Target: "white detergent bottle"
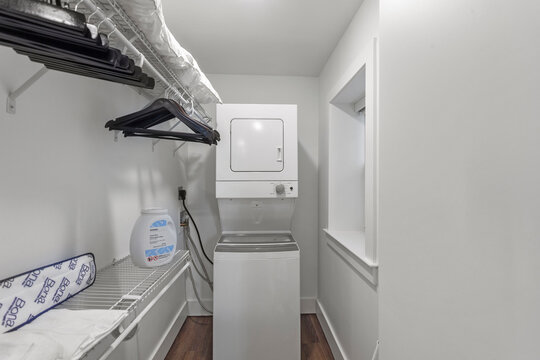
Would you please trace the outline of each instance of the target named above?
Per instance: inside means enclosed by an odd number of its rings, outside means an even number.
[[[141,216],[137,219],[132,232],[130,242],[130,250],[132,262],[137,266],[146,268],[160,266],[168,263],[172,260],[175,253],[177,241],[177,232],[174,224],[166,209],[157,208],[141,209]]]

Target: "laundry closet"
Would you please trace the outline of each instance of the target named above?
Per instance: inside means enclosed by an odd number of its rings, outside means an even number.
[[[332,1],[284,0],[0,0],[0,125],[0,359],[169,360],[194,359],[233,360],[409,360],[537,360],[540,347],[538,272],[540,129],[538,125],[540,7],[537,3],[476,0],[439,1],[349,0]]]

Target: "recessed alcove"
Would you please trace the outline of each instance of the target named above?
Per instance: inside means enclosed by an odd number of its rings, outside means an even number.
[[[366,144],[365,111],[366,75],[364,66],[332,100],[330,106],[329,151],[329,229],[336,231],[365,231],[365,150]]]
[[[376,167],[376,140],[375,113],[373,107],[375,92],[373,85],[373,78],[368,71],[372,70],[368,63],[363,65],[335,95],[329,103],[329,126],[328,130],[329,142],[328,158],[329,164],[328,227],[323,230],[327,233],[328,246],[364,275],[374,285],[377,281],[376,269],[378,265],[376,255],[376,194],[375,183]]]

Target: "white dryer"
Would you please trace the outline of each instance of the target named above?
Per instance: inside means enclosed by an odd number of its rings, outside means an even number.
[[[280,359],[295,360],[300,359],[300,277],[299,248],[291,233],[291,223],[298,191],[297,140],[297,105],[228,105],[217,105],[217,121],[222,140],[216,151],[216,192],[223,234],[214,251],[214,309],[213,354],[214,360],[269,360]]]

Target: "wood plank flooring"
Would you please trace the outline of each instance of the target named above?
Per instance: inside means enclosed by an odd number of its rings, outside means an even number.
[[[212,317],[188,317],[176,338],[165,360],[212,360]],[[302,360],[334,360],[332,354],[316,315],[313,314],[301,315],[301,356]]]
[[[301,315],[301,356],[302,360],[321,360],[334,359],[320,324],[315,314]]]

